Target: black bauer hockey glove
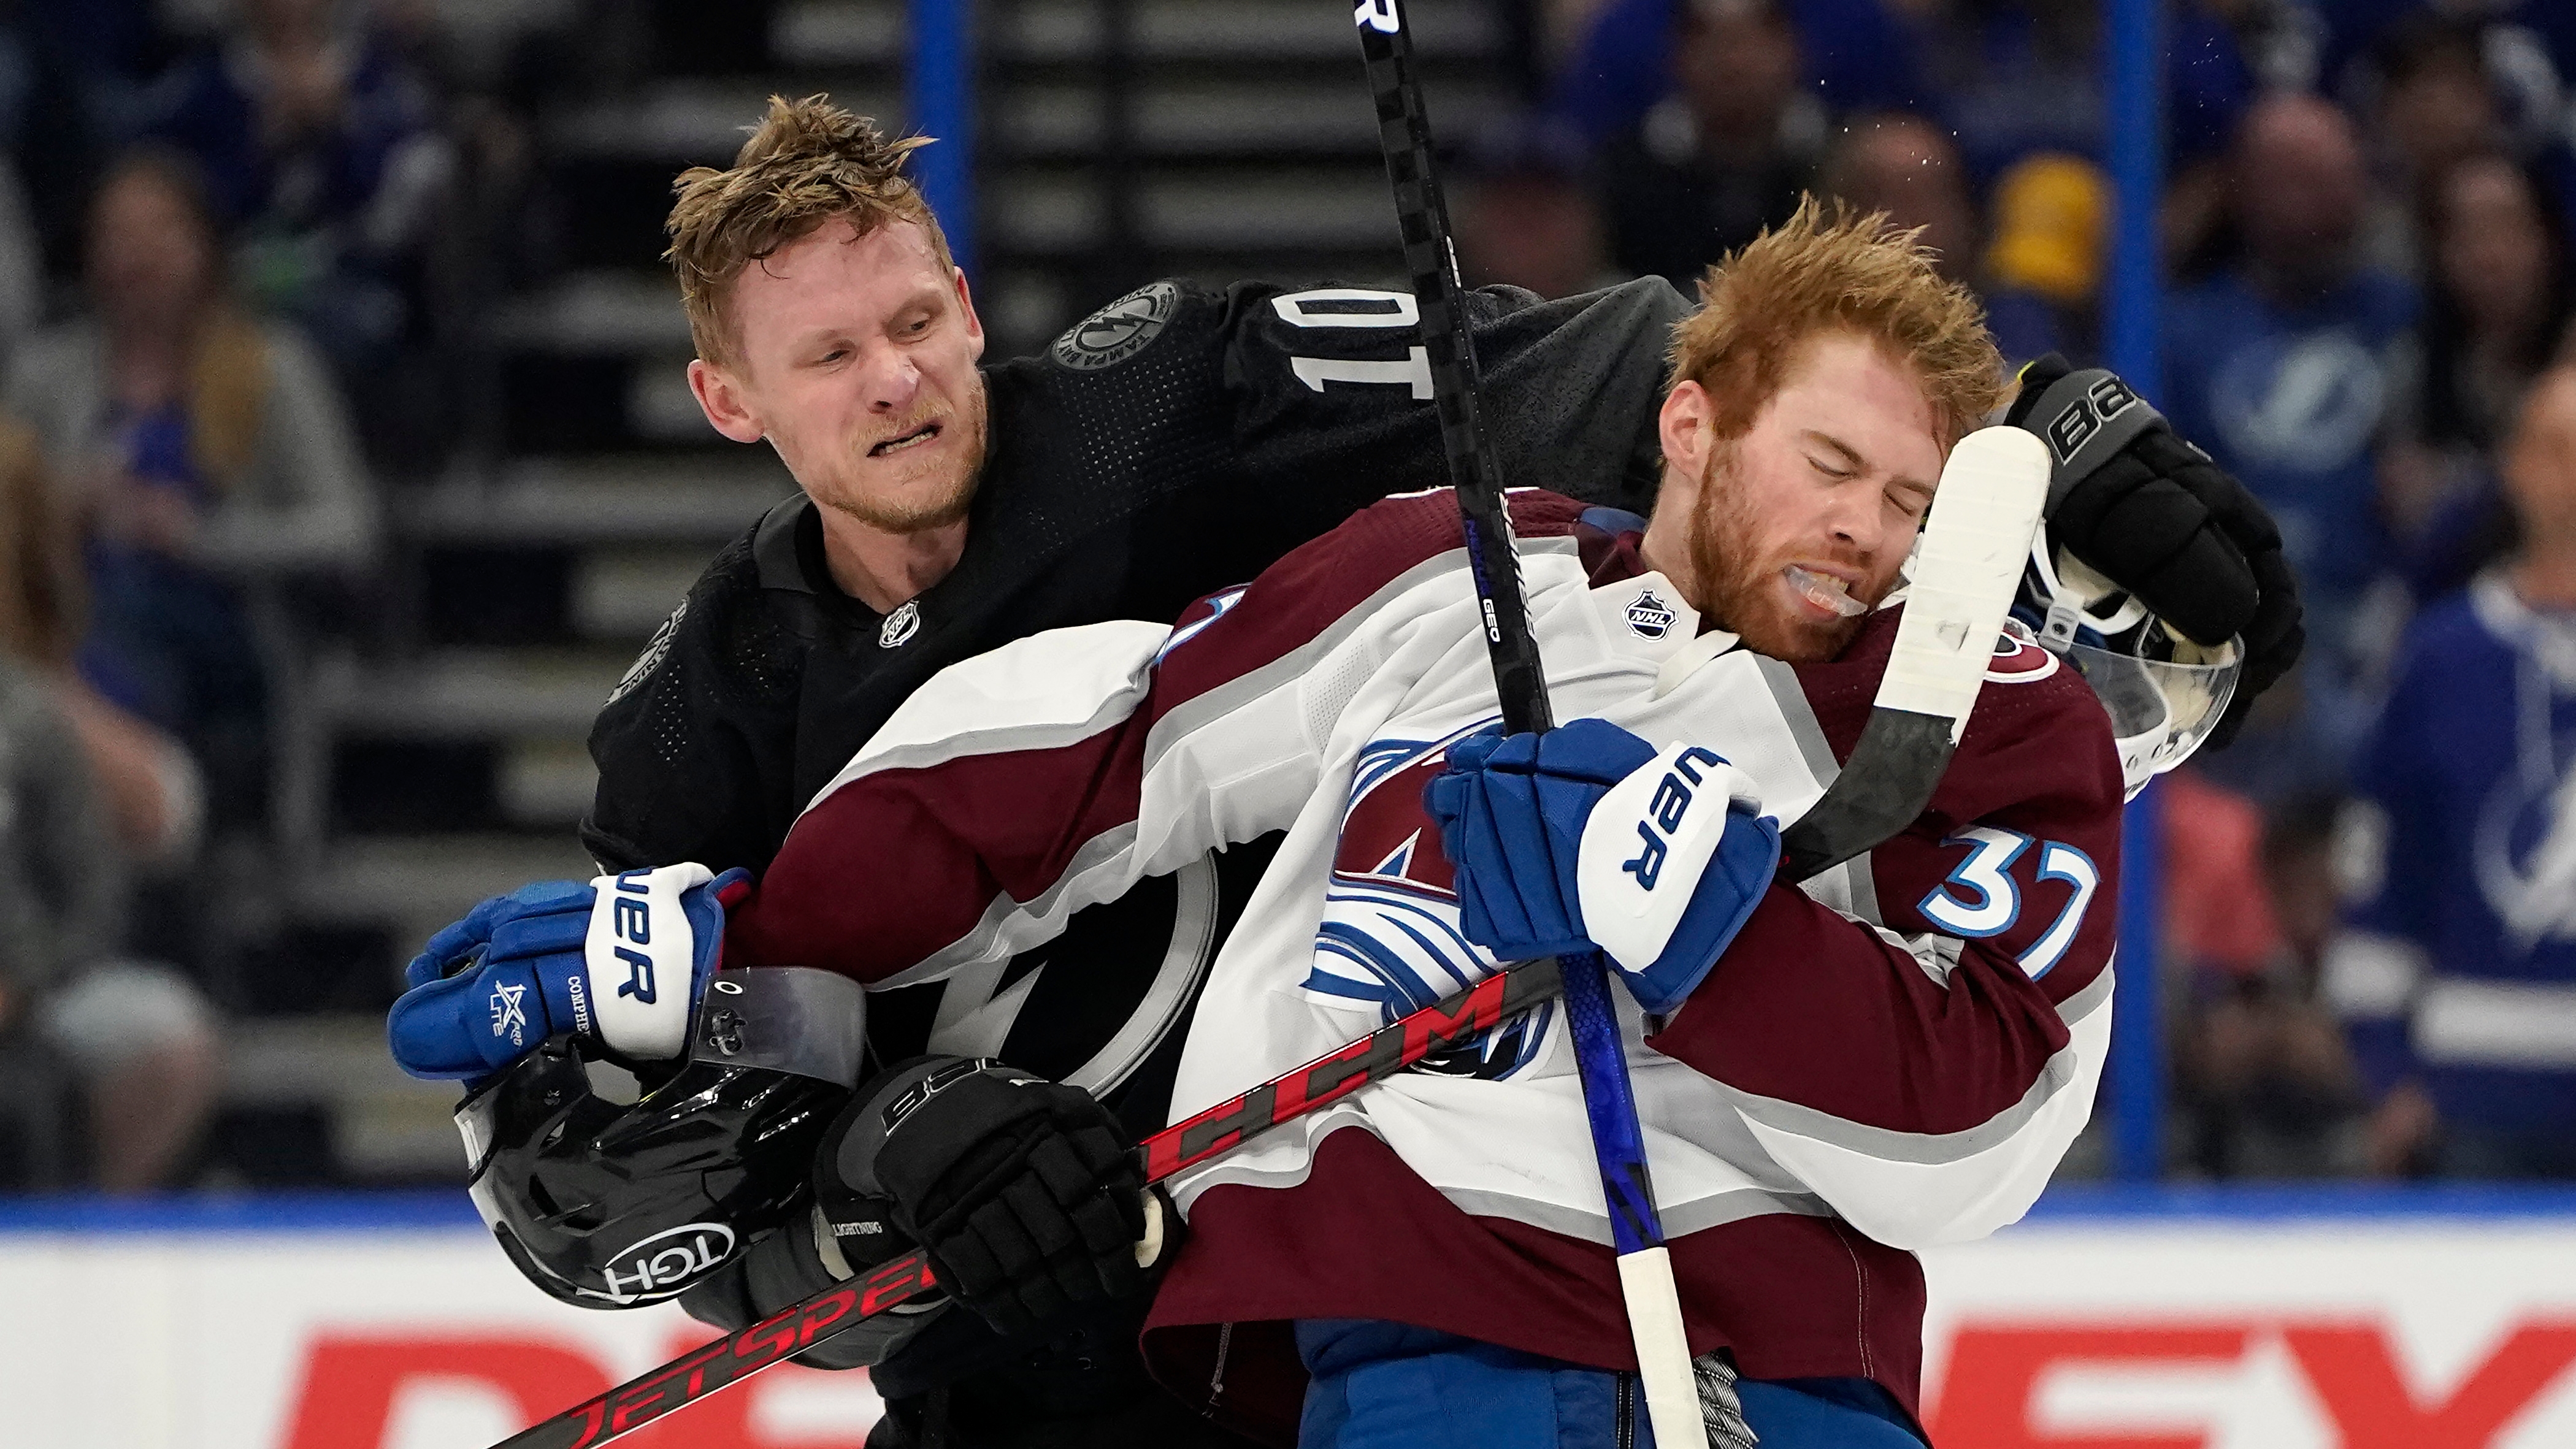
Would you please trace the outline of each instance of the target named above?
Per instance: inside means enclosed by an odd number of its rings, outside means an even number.
[[[2038,434],[2051,450],[2054,469],[2046,516],[2052,542],[2129,592],[2194,642],[2213,647],[2241,635],[2246,655],[2235,695],[2207,746],[2221,749],[2234,738],[2257,697],[2295,665],[2305,644],[2300,599],[2273,519],[2247,490],[2106,369],[2076,370],[2053,352],[2027,365],[2006,421]]]
[[[1007,1336],[1028,1330],[1079,1302],[1143,1293],[1152,1283],[1137,1254],[1147,1228],[1143,1179],[1126,1132],[1090,1093],[984,1059],[925,1057],[895,1066],[864,1087],[826,1135],[817,1162],[817,1193],[827,1216],[838,1217],[836,1199],[884,1197],[894,1226],[927,1249],[935,1275],[948,1292]]]

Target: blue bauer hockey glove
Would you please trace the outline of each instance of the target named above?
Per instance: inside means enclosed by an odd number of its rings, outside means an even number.
[[[438,932],[406,969],[408,988],[389,1014],[388,1037],[395,1061],[414,1077],[467,1080],[497,1071],[556,1033],[571,1032],[619,1057],[661,1061],[681,1054],[698,997],[719,964],[726,910],[750,894],[750,876],[739,868],[717,876],[694,863],[599,877],[592,882],[544,881],[483,901],[466,918]]]
[[[1779,859],[1779,825],[1763,814],[1751,778],[1706,748],[1677,744],[1660,751],[1608,721],[1583,718],[1541,735],[1482,731],[1449,747],[1445,770],[1426,786],[1425,799],[1455,873],[1465,935],[1506,961],[1600,949],[1645,1010],[1663,1015],[1676,1009],[1706,975],[1766,891]]]

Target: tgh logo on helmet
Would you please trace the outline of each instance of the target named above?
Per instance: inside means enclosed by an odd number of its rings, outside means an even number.
[[[674,1292],[726,1260],[734,1250],[736,1239],[732,1229],[719,1223],[695,1222],[666,1230],[644,1239],[611,1257],[601,1274],[611,1300],[623,1305]]]

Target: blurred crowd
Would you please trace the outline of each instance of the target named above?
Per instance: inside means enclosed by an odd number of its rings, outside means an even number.
[[[379,552],[379,473],[401,470],[439,411],[439,251],[472,144],[427,52],[423,6],[268,0],[204,7],[122,0],[28,3],[0,6],[0,779],[0,1112],[16,1182],[134,1190],[165,1184],[184,1168],[222,1079],[219,991],[208,984],[229,925],[275,863],[276,754],[314,621],[367,575]]]
[[[2561,0],[2171,0],[2167,15],[2164,365],[2142,390],[2272,509],[2308,600],[2308,656],[2234,745],[2169,778],[2162,791],[2175,1169],[2204,1175],[2576,1175],[2576,253],[2576,6]],[[117,1190],[161,1184],[183,1165],[223,1070],[210,953],[275,852],[279,742],[318,621],[364,619],[389,488],[440,466],[465,424],[463,327],[492,235],[542,233],[515,189],[529,143],[509,104],[512,64],[461,64],[427,0],[0,0],[0,1140],[25,1140],[60,1101],[83,1122],[75,1176]],[[1459,140],[1451,197],[1470,278],[1563,295],[1650,273],[1686,286],[1813,189],[1920,228],[1954,278],[1978,291],[2009,357],[2101,362],[2109,221],[2102,0],[1487,0],[1520,38],[1520,108]]]
[[[2138,380],[2181,431],[2252,488],[2278,520],[2307,601],[2307,657],[2228,751],[2206,754],[2161,787],[2174,1170],[2212,1176],[2576,1176],[2576,337],[2576,104],[2576,7],[2543,0],[2174,0],[2167,7],[2162,375]],[[2102,0],[1551,0],[1533,29],[1550,49],[1531,108],[1479,135],[1462,157],[1461,255],[1476,278],[1561,293],[1650,272],[1684,285],[1816,189],[1920,229],[1954,276],[1980,293],[2008,358],[2101,363],[2113,182],[2107,169]]]

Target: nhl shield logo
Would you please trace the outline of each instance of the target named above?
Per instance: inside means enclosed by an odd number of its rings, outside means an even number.
[[[1643,591],[1626,609],[1625,616],[1629,626],[1640,637],[1650,640],[1659,640],[1665,637],[1678,618],[1677,612],[1650,587]]]
[[[880,631],[879,644],[882,649],[899,648],[917,634],[920,624],[920,613],[916,602],[907,601],[886,617]]]

